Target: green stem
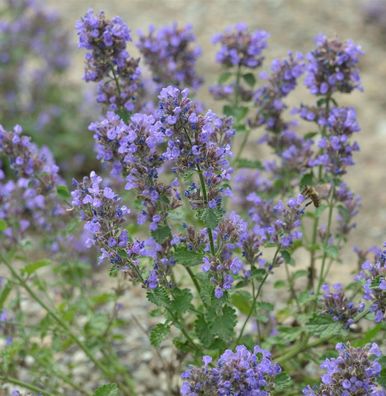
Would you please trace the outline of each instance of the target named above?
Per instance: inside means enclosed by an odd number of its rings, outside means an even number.
[[[330,236],[331,227],[332,223],[332,216],[334,207],[334,203],[335,187],[333,186],[331,190],[331,196],[329,206],[328,220],[326,234],[325,238],[324,245],[326,245]],[[317,304],[317,302],[321,287],[324,281],[325,275],[324,273],[327,256],[326,246],[324,246],[324,250],[322,258],[322,262],[319,279],[316,293],[315,297],[317,298],[315,300]]]
[[[238,107],[239,103],[240,93],[240,83],[241,71],[241,67],[242,66],[238,65],[236,75],[235,95],[234,102],[234,107]]]
[[[52,393],[45,391],[45,390],[31,384],[22,381],[15,378],[6,376],[0,375],[0,382],[4,384],[9,383],[29,390],[35,392],[44,396],[50,396],[59,395],[56,393]]]
[[[257,290],[256,295],[253,296],[253,302],[249,311],[246,319],[244,322],[238,337],[236,341],[235,345],[239,345],[238,344],[243,335],[246,326],[254,311],[256,306],[257,300],[261,292],[263,286],[268,277],[270,272],[268,271],[267,271],[259,286]],[[274,255],[272,262],[273,267],[277,259],[278,254],[280,250],[280,247],[278,247]]]
[[[273,359],[278,363],[286,362],[289,359],[311,348],[321,345],[326,342],[335,337],[335,333],[327,337],[320,338],[308,343],[309,335],[302,341],[297,345],[296,345],[285,353],[279,357]],[[354,323],[356,323],[363,318],[369,313],[369,309],[365,309],[364,311],[357,315],[354,319]]]
[[[67,334],[78,346],[94,364],[103,374],[107,379],[111,380],[115,380],[114,376],[102,363],[97,360],[87,346],[78,338],[64,321],[49,307],[42,301],[38,295],[34,292],[20,275],[13,269],[11,265],[5,257],[1,254],[1,259],[11,273],[13,277],[17,279],[21,286],[25,289],[35,302],[39,304],[47,313],[50,316],[57,322]],[[132,385],[129,394],[135,394],[133,387]]]
[[[249,138],[251,131],[251,129],[249,129],[244,133],[244,137],[239,149],[235,158],[234,163],[238,163],[237,162],[240,158],[244,150]]]
[[[199,177],[201,188],[202,189],[205,206],[209,205],[208,204],[208,199],[205,182],[202,171],[198,163],[197,166],[197,170]],[[215,249],[212,231],[211,227],[207,227],[207,229],[210,245],[210,249],[213,256],[215,256]]]
[[[312,238],[310,248],[311,249],[310,256],[309,276],[308,281],[308,288],[309,290],[313,290],[314,286],[314,282],[316,270],[316,264],[315,266],[316,260],[316,250],[315,248],[316,244],[317,234],[319,223],[319,217],[318,217],[314,219]]]
[[[176,326],[182,333],[185,337],[187,340],[195,350],[201,353],[201,349],[200,349],[189,335],[185,328],[183,324],[181,324],[177,317],[174,314],[170,309],[166,307],[166,309],[172,318],[174,323],[175,323],[179,326]]]
[[[285,261],[285,269],[287,278],[289,285],[291,297],[294,299],[297,306],[298,312],[301,312],[301,308],[296,292],[294,285],[293,279],[288,267],[288,265]]]
[[[187,266],[185,266],[185,268],[189,275],[192,280],[193,283],[201,299],[201,289],[196,277],[195,276],[192,270]],[[204,301],[202,301],[204,304],[205,305]]]
[[[121,98],[121,91],[118,78],[115,71],[113,65],[111,68],[113,76],[116,86],[119,97]]]

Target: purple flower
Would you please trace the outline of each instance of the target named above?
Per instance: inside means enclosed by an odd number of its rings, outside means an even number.
[[[51,152],[45,147],[39,149],[28,136],[22,135],[22,128],[17,125],[13,130],[8,132],[0,124],[0,155],[8,159],[10,170],[6,174],[3,170],[3,165],[0,161],[0,172],[3,176],[0,180],[0,219],[10,226],[4,231],[7,243],[13,243],[24,236],[26,231],[38,230],[46,232],[51,232],[63,227],[63,223],[65,212],[63,205],[56,192],[58,186],[63,183],[59,175],[59,169],[53,159]]]
[[[379,323],[385,320],[386,316],[386,292],[385,288],[386,274],[386,242],[383,250],[379,249],[378,250],[375,255],[374,262],[366,261],[362,264],[362,270],[355,279],[363,281],[363,298],[365,302],[370,302],[370,311],[374,313],[375,317],[375,322]]]
[[[144,61],[150,68],[154,82],[160,86],[174,85],[180,87],[190,87],[196,89],[201,85],[202,79],[198,77],[195,70],[195,66],[197,59],[201,53],[201,49],[194,45],[195,37],[193,33],[191,24],[181,28],[175,23],[170,26],[162,27],[157,33],[153,26],[150,26],[148,35],[139,32],[139,39],[137,46],[144,59]]]
[[[106,104],[110,109],[115,110],[125,109],[129,112],[133,112],[136,92],[140,89],[140,72],[138,66],[138,60],[131,58],[126,49],[127,44],[131,39],[129,30],[120,17],[114,17],[112,20],[106,19],[105,14],[102,12],[95,16],[93,10],[89,10],[84,17],[76,23],[76,27],[79,38],[79,47],[89,50],[85,57],[86,61],[86,68],[84,77],[86,81],[100,82],[98,86],[98,91],[97,102]]]
[[[231,118],[220,118],[210,110],[205,114],[201,114],[195,102],[189,99],[187,90],[182,91],[175,87],[170,86],[161,90],[159,97],[159,110],[157,115],[160,121],[160,128],[167,142],[167,148],[162,157],[171,163],[173,173],[182,174],[192,171],[200,173],[207,187],[206,197],[200,189],[195,187],[186,191],[185,195],[189,198],[194,208],[213,208],[220,207],[222,198],[228,191],[223,186],[224,182],[229,181],[232,171],[229,160],[232,155],[230,147],[234,133]]]
[[[363,54],[361,48],[350,40],[342,42],[337,39],[329,39],[324,36],[318,36],[316,40],[317,48],[309,53],[307,57],[308,62],[305,83],[313,95],[319,95],[330,96],[336,92],[349,93],[356,89],[362,90],[360,79],[358,65],[359,59]]]
[[[322,287],[323,293],[322,303],[323,305],[323,311],[327,314],[331,316],[333,320],[342,322],[346,327],[350,327],[350,326],[354,321],[355,316],[364,309],[364,304],[360,304],[358,305],[351,301],[349,301],[345,295],[343,288],[341,284],[337,283],[331,287],[325,283]]]
[[[211,357],[204,357],[203,363],[203,367],[191,367],[182,376],[184,381],[181,388],[181,395],[185,396],[214,395],[222,395],[226,396],[237,395],[269,395],[274,386],[274,378],[282,371],[279,365],[271,361],[271,357],[269,352],[256,345],[251,353],[244,345],[237,345],[235,352],[227,350],[221,355],[213,368],[208,366],[211,361]]]
[[[381,370],[381,366],[378,360],[381,355],[378,345],[374,343],[361,348],[354,348],[349,345],[341,344],[335,345],[338,352],[338,357],[326,359],[321,365],[322,370],[323,368],[327,372],[321,376],[322,384],[318,387],[307,386],[303,391],[303,395],[310,396],[337,395],[349,396],[352,395],[379,395],[379,388],[377,382],[377,378],[380,374]]]
[[[288,128],[288,123],[282,120],[282,113],[287,107],[282,100],[293,90],[296,88],[298,78],[303,74],[304,68],[303,56],[299,53],[295,54],[288,53],[288,59],[280,60],[277,59],[273,61],[271,69],[271,75],[267,78],[267,83],[257,90],[254,95],[254,102],[257,109],[255,118],[249,122],[254,126],[260,126],[265,125],[268,131],[277,133]]]
[[[219,51],[216,55],[216,61],[228,67],[239,66],[243,66],[247,68],[254,69],[260,66],[264,59],[261,54],[263,50],[267,47],[267,40],[269,36],[267,32],[258,30],[251,32],[248,29],[247,25],[240,23],[232,27],[228,27],[226,31],[220,34],[217,34],[213,39],[213,43],[220,43],[221,47]]]

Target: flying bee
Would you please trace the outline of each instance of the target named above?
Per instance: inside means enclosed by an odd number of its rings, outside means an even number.
[[[318,193],[313,187],[309,186],[305,186],[301,194],[311,200],[304,206],[306,207],[313,203],[316,208],[318,208],[320,205],[320,201],[321,201]]]

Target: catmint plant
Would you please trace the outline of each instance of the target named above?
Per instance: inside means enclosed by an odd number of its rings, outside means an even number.
[[[124,309],[118,299],[125,293],[146,293],[152,322],[141,324],[168,378],[167,394],[196,395],[384,395],[385,391],[383,346],[385,313],[385,251],[376,248],[373,262],[368,257],[370,251],[357,248],[360,266],[338,282],[330,271],[343,260],[342,250],[354,226],[361,202],[345,181],[345,176],[355,164],[355,153],[360,149],[354,138],[360,130],[355,109],[346,105],[344,95],[362,89],[358,65],[363,52],[356,43],[320,36],[309,54],[291,52],[273,61],[269,71],[262,71],[269,33],[240,23],[215,36],[217,68],[222,70],[218,83],[209,89],[214,98],[223,102],[222,110],[206,108],[197,92],[203,80],[195,70],[200,51],[196,44],[192,26],[172,25],[134,34],[120,17],[112,17],[89,10],[76,24],[80,47],[86,50],[84,81],[98,83],[96,99],[101,105],[89,126],[99,166],[81,178],[75,176],[69,193],[49,152],[33,144],[17,125],[12,132],[0,128],[1,182],[4,191],[0,193],[0,233],[5,252],[0,256],[11,278],[0,285],[0,325],[9,352],[19,344],[20,332],[11,325],[19,307],[16,303],[3,306],[14,282],[48,315],[58,333],[86,356],[88,364],[100,374],[100,383],[91,386],[96,396],[109,394],[136,395],[136,364],[120,357],[131,342],[117,318]],[[49,233],[56,243],[54,260],[66,263],[81,255],[63,242],[74,243],[75,228],[61,234],[60,229],[80,221],[85,247],[96,250],[97,257],[89,256],[88,272],[82,277],[79,265],[72,271],[60,266],[59,272],[65,281],[78,282],[58,296],[70,299],[72,311],[45,302],[40,293],[48,294],[36,272],[46,264],[28,264],[19,271],[17,259],[26,260],[24,237],[28,231],[37,235]],[[90,285],[98,268],[100,278],[106,271],[118,283],[109,297],[111,314],[105,324],[88,322],[81,330],[74,321],[75,315],[94,317],[95,301],[105,301],[104,295],[86,296],[84,288]],[[34,370],[31,383],[14,377],[5,356],[0,371],[0,379],[39,393],[55,389]],[[74,380],[69,367],[61,373],[50,370],[59,388],[89,394],[90,387]],[[311,93],[292,108],[288,98],[303,84]],[[163,345],[171,345],[173,357],[164,358],[160,352]],[[142,55],[138,60],[131,56],[133,41]],[[257,148],[264,145],[268,154],[264,157]],[[55,364],[53,354],[44,369]]]

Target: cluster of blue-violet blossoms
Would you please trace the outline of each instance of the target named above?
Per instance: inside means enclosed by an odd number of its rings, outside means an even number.
[[[363,395],[384,396],[385,392],[381,390],[377,384],[377,378],[380,374],[381,370],[381,365],[378,361],[382,354],[377,344],[370,344],[362,348],[354,348],[349,345],[340,343],[335,346],[339,357],[326,359],[321,365],[322,369],[327,371],[321,376],[322,384],[318,387],[307,386],[303,391],[304,396],[342,396]]]
[[[344,292],[343,286],[339,283],[337,283],[330,287],[327,283],[322,286],[323,293],[322,300],[322,308],[324,312],[332,317],[334,321],[338,321],[342,323],[345,327],[349,328],[355,321],[355,316],[360,312],[364,310],[365,304],[362,303],[358,305],[348,299]]]
[[[165,163],[159,145],[164,142],[165,136],[162,132],[162,125],[153,115],[149,115],[137,113],[132,115],[127,125],[117,114],[109,111],[103,120],[90,124],[89,129],[94,132],[98,159],[105,162],[112,162],[112,174],[123,176],[126,181],[125,190],[134,189],[143,203],[141,212],[138,216],[138,223],[142,224],[153,219],[151,227],[153,231],[157,228],[157,224],[162,223],[166,215],[166,211],[160,212],[160,198],[168,196],[170,201],[171,208],[176,208],[179,204],[175,198],[175,194],[172,187],[163,183],[159,179],[159,168]]]
[[[307,55],[308,64],[305,82],[306,86],[310,89],[311,93],[315,95],[331,96],[335,92],[349,93],[356,89],[362,89],[358,65],[360,57],[364,54],[361,48],[350,40],[342,42],[337,39],[329,39],[325,36],[318,36],[316,40],[317,48]]]
[[[362,271],[355,279],[363,281],[363,297],[365,302],[370,302],[370,310],[375,316],[375,322],[378,323],[385,321],[386,317],[386,243],[384,243],[384,249],[380,249],[376,252],[374,261],[373,263],[367,260],[362,264]]]
[[[263,50],[267,47],[267,41],[269,36],[267,32],[261,30],[257,30],[252,32],[248,29],[247,25],[243,23],[239,23],[232,27],[228,27],[225,32],[218,34],[213,37],[213,43],[222,45],[216,56],[216,61],[230,70],[235,69],[236,77],[233,81],[226,84],[220,84],[210,87],[210,91],[214,98],[219,100],[228,99],[236,94],[243,100],[249,101],[253,94],[252,90],[241,84],[240,76],[237,77],[241,69],[256,69],[262,65],[264,58],[262,55]]]
[[[111,263],[113,267],[125,272],[134,282],[139,282],[150,287],[156,287],[158,283],[153,286],[153,280],[154,276],[150,273],[149,278],[145,280],[142,275],[142,270],[140,266],[140,257],[149,257],[156,261],[157,255],[161,248],[152,238],[142,241],[138,240],[132,241],[125,228],[129,219],[130,209],[123,205],[120,197],[109,187],[104,185],[102,178],[92,171],[89,177],[84,177],[82,182],[73,181],[72,201],[72,205],[80,211],[81,218],[85,223],[84,229],[89,232],[90,237],[86,243],[87,246],[97,245],[100,250],[99,262],[107,261]]]
[[[209,356],[203,356],[203,366],[199,368],[193,367],[181,375],[184,381],[181,388],[181,394],[184,396],[213,396],[250,395],[269,396],[274,388],[274,379],[281,371],[280,366],[272,361],[269,352],[257,346],[253,347],[253,352],[249,351],[244,345],[237,345],[235,352],[227,350],[220,356],[215,366],[210,368],[212,358]]]
[[[83,18],[77,22],[76,26],[79,38],[79,47],[87,49],[89,51],[86,55],[86,68],[84,77],[86,81],[92,81],[99,82],[97,101],[106,105],[113,110],[120,110],[125,109],[129,112],[134,111],[135,107],[136,94],[140,86],[140,71],[138,65],[138,60],[131,57],[126,48],[128,42],[132,40],[128,27],[119,17],[115,17],[111,20],[107,19],[104,13],[100,11],[99,15],[94,15],[93,11],[89,10]]]
[[[248,225],[242,218],[232,211],[230,214],[223,219],[214,231],[214,239],[218,241],[223,241],[218,248],[215,256],[208,253],[204,258],[201,270],[210,274],[210,280],[215,286],[215,298],[221,298],[226,290],[231,289],[235,278],[238,274],[247,277],[251,274],[244,267],[243,261],[238,256],[234,254],[236,250],[245,252],[246,246],[253,249],[249,240]],[[254,252],[255,256],[260,246],[254,245]],[[249,264],[257,264],[255,260]]]
[[[0,43],[0,122],[5,123],[14,120],[30,117],[29,121],[40,133],[43,128],[57,120],[62,113],[62,109],[52,99],[51,92],[57,78],[70,64],[70,46],[69,35],[62,25],[62,20],[57,14],[46,9],[39,1],[25,0],[3,0],[1,4]]]
[[[300,229],[301,225],[301,218],[304,213],[304,203],[305,199],[303,195],[299,194],[296,198],[291,198],[285,203],[279,201],[276,203],[271,200],[265,200],[255,193],[248,194],[247,201],[251,202],[251,208],[249,211],[249,215],[253,224],[253,232],[260,239],[260,244],[271,243],[279,244],[283,248],[287,248],[291,246],[293,242],[302,238],[302,233]]]
[[[221,118],[211,111],[201,115],[196,105],[188,96],[188,90],[180,90],[175,87],[170,86],[161,90],[159,97],[159,110],[157,115],[161,123],[161,129],[167,142],[167,147],[162,156],[172,164],[172,171],[178,174],[182,174],[193,171],[197,172],[201,183],[198,185],[194,183],[185,191],[185,195],[189,200],[193,208],[209,208],[213,209],[220,208],[224,195],[228,195],[231,190],[223,183],[230,180],[232,170],[229,160],[232,155],[231,148],[231,142],[235,132],[232,126],[232,118]]]
[[[6,131],[0,124],[0,217],[7,225],[3,233],[7,236],[6,241],[15,242],[22,238],[28,229],[35,229],[50,233],[60,222],[65,210],[57,195],[57,187],[61,181],[58,172],[58,168],[53,159],[51,152],[46,148],[38,148],[29,137],[22,134],[22,128],[18,125],[11,131]]]
[[[187,87],[196,89],[201,85],[202,80],[197,74],[195,68],[196,62],[201,53],[201,49],[197,46],[194,46],[195,37],[191,25],[180,27],[174,22],[172,25],[161,28],[157,32],[153,25],[149,27],[149,32],[146,36],[142,31],[138,32],[139,36],[139,40],[136,44],[143,57],[145,64],[148,65],[151,71],[153,80],[157,85],[159,89],[163,86],[173,85],[179,87]]]
[[[254,126],[260,126],[264,125],[267,130],[273,132],[278,133],[283,131],[289,127],[289,124],[282,119],[282,113],[287,107],[283,101],[288,94],[296,88],[298,79],[304,72],[305,66],[302,54],[298,53],[294,54],[290,52],[288,58],[281,60],[276,58],[272,63],[270,74],[264,72],[260,73],[260,78],[267,80],[266,84],[256,90],[254,94],[253,100],[257,110],[255,118],[249,122]],[[269,141],[270,145],[276,148],[276,143]]]

